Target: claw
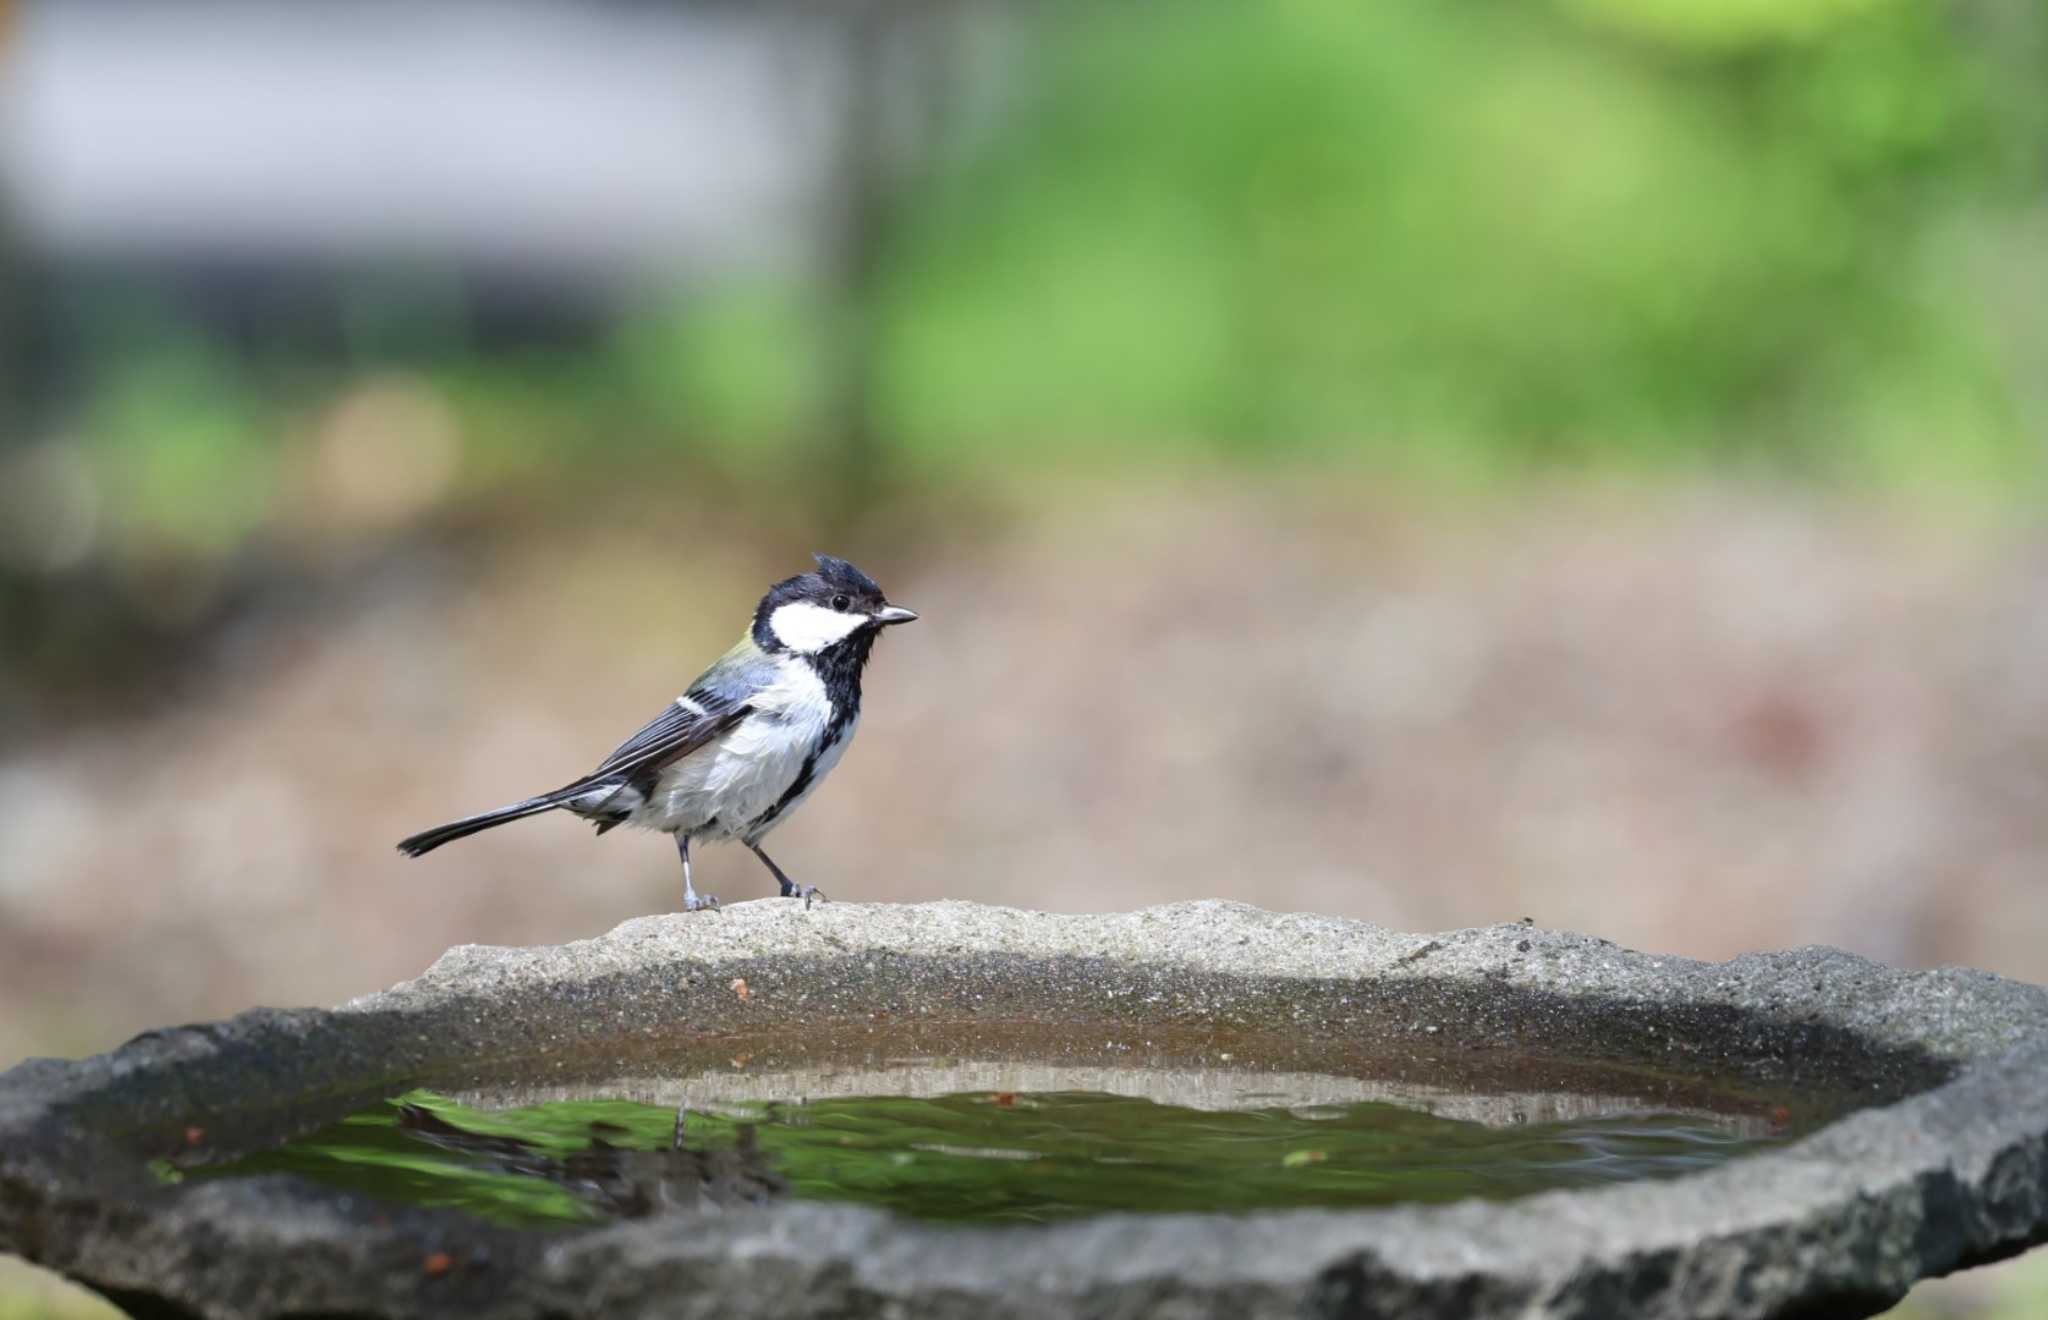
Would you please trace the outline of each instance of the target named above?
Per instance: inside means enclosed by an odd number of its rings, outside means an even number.
[[[720,901],[716,895],[707,894],[700,896],[693,895],[686,899],[684,906],[685,912],[692,912],[704,910],[711,910],[716,911],[721,909]]]
[[[819,902],[830,902],[829,897],[814,885],[806,885],[798,892],[791,895],[793,897],[799,897],[803,899],[806,910],[810,908],[814,896]]]

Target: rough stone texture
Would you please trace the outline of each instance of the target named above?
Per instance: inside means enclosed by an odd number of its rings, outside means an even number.
[[[1922,1277],[2007,1255],[2048,1237],[2048,991],[1969,971],[1902,973],[1826,948],[1744,957],[1719,966],[1631,953],[1597,940],[1514,925],[1424,937],[1219,903],[1187,903],[1116,916],[1055,916],[961,904],[817,907],[771,902],[628,923],[603,938],[546,949],[456,948],[419,979],[327,1012],[257,1010],[222,1024],[157,1031],[83,1062],[33,1060],[0,1077],[0,1245],[100,1289],[140,1314],[478,1316],[1018,1316],[1690,1317],[1871,1314]],[[1312,1066],[1319,1051],[1365,1051],[1437,1077],[1520,1051],[1669,1067],[1794,1090],[1864,1095],[1873,1105],[1782,1149],[1675,1181],[1434,1207],[1225,1216],[1115,1216],[1040,1228],[948,1228],[902,1222],[868,1209],[787,1202],[713,1218],[665,1218],[548,1234],[486,1227],[452,1213],[397,1209],[275,1177],[162,1187],[146,1173],[147,1158],[277,1139],[411,1083],[590,1073],[647,1039],[726,1053],[741,1038],[797,1056],[883,1034],[1050,1021],[1079,1040],[1280,1029]]]

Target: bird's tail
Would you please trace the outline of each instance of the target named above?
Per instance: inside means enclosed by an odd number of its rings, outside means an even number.
[[[451,822],[420,832],[403,840],[397,845],[400,851],[411,857],[417,857],[442,845],[508,822],[554,809],[565,800],[560,792],[537,797]]]

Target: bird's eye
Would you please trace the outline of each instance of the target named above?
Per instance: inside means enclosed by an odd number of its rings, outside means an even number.
[[[850,602],[849,596],[840,593],[832,598],[832,608],[839,611],[844,611],[848,609]]]

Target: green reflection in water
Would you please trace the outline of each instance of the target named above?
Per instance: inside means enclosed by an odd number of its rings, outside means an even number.
[[[922,1219],[1048,1221],[1112,1211],[1242,1211],[1295,1207],[1353,1207],[1517,1196],[1544,1190],[1686,1173],[1786,1140],[1792,1134],[1753,1135],[1696,1115],[1649,1114],[1494,1127],[1380,1103],[1215,1112],[1108,1094],[1073,1092],[846,1098],[690,1113],[678,1147],[675,1110],[621,1099],[559,1102],[512,1110],[476,1111],[425,1091],[373,1107],[280,1149],[182,1173],[186,1179],[288,1172],[375,1198],[460,1209],[502,1223],[539,1227],[782,1196],[872,1204]]]

